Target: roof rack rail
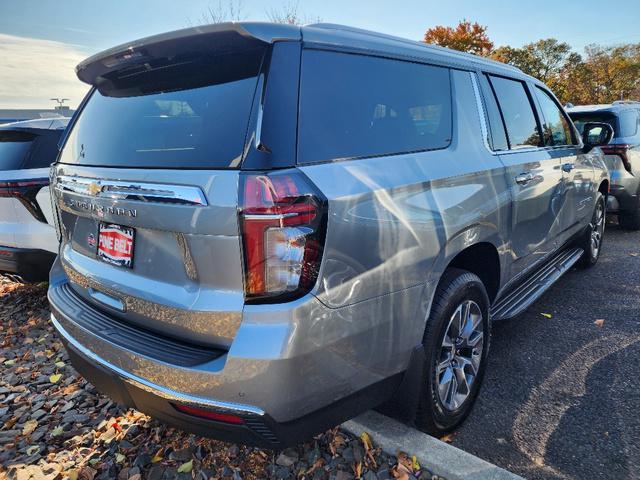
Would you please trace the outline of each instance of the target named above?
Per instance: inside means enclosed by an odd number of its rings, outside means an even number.
[[[469,53],[455,50],[433,44],[429,44],[405,38],[392,35],[344,25],[331,23],[320,22],[312,24],[304,25],[307,27],[348,32],[381,38],[409,45],[420,45],[426,49],[441,50],[447,51],[448,53],[472,60],[486,62],[486,63],[498,65],[503,68],[520,72],[521,70],[512,65],[497,61],[489,58],[485,58]]]
[[[613,105],[626,104],[639,104],[640,102],[640,101],[632,100],[616,100],[612,102]]]

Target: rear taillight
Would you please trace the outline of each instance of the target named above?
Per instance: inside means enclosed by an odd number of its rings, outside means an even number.
[[[621,159],[626,170],[630,173],[632,172],[631,168],[631,164],[628,158],[628,152],[632,147],[632,145],[626,144],[608,144],[600,147],[605,155],[618,155]]]
[[[0,181],[0,197],[10,197],[15,198],[20,201],[31,214],[39,221],[46,223],[46,219],[41,209],[36,200],[36,196],[40,189],[49,185],[49,178],[42,179],[7,181]]]
[[[240,221],[244,255],[245,281],[245,292],[247,301],[258,303],[283,301],[299,297],[310,291],[317,281],[325,237],[327,201],[306,176],[295,170],[265,173],[246,173],[241,176],[240,189],[241,210]]]

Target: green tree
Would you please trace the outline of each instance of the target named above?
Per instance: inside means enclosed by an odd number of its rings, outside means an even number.
[[[508,46],[502,46],[492,52],[491,57],[499,61],[513,65],[519,68],[524,72],[546,83],[550,82],[557,78],[562,70],[566,67],[567,63],[576,63],[581,61],[580,56],[573,52],[570,45],[552,38],[542,39],[536,42],[528,44],[521,48],[516,48]]]

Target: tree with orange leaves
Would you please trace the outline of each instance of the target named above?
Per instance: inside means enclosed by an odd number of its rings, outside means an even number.
[[[493,43],[486,33],[487,27],[476,22],[472,23],[463,18],[455,28],[442,26],[437,26],[427,30],[424,37],[424,42],[450,48],[461,51],[481,55],[488,55],[493,49]]]

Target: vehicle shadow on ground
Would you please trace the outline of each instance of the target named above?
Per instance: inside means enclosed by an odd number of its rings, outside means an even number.
[[[640,478],[640,421],[637,413],[640,409],[640,396],[634,380],[640,376],[638,360],[640,353],[640,232],[623,231],[616,224],[609,224],[600,262],[594,268],[584,271],[577,269],[570,271],[519,318],[494,324],[489,368],[477,405],[467,422],[457,432],[453,444],[484,459],[529,478],[538,479],[565,478]],[[595,320],[604,320],[600,327]]]

